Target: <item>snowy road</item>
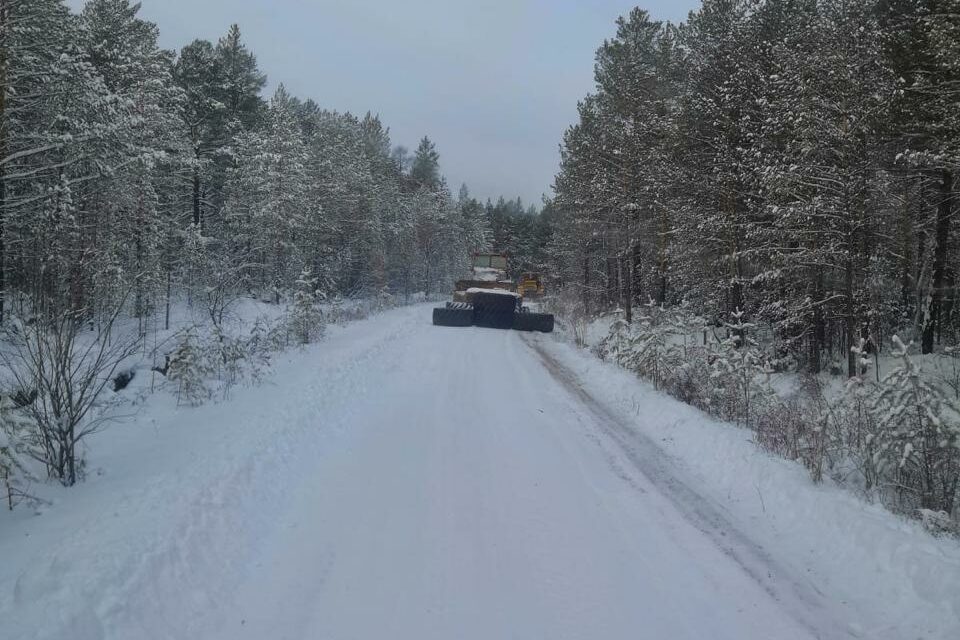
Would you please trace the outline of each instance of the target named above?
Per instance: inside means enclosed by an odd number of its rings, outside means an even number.
[[[379,355],[386,375],[378,378],[375,391],[351,408],[355,441],[338,455],[305,470],[282,518],[282,527],[259,551],[256,563],[218,625],[221,638],[406,638],[413,639],[570,638],[831,638],[830,625],[811,612],[812,603],[779,602],[765,566],[744,567],[715,536],[741,537],[738,531],[703,533],[703,512],[691,519],[691,495],[679,506],[676,491],[663,492],[663,465],[652,470],[661,475],[653,482],[609,432],[611,420],[557,379],[556,365],[546,367],[527,336],[510,331],[434,328],[422,316],[409,323],[405,336]]]
[[[797,466],[764,456],[736,429],[719,425],[546,336],[485,329],[432,327],[429,306],[419,305],[334,329],[322,343],[280,357],[267,383],[197,409],[177,408],[169,394],[150,395],[136,422],[106,430],[91,443],[89,478],[37,515],[21,508],[0,522],[0,638],[9,639],[129,640],[562,639],[653,639],[946,638],[959,628],[960,559],[953,546],[926,538],[880,509],[812,486]],[[620,396],[637,402],[633,417],[614,409]]]

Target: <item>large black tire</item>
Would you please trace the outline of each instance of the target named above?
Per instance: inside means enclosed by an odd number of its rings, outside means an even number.
[[[472,304],[467,302],[448,301],[445,304],[446,309],[472,310]]]
[[[509,295],[492,293],[474,293],[473,298],[473,321],[476,326],[491,328],[506,329],[512,328],[513,322],[513,317],[518,306],[518,297]]]
[[[473,309],[460,309],[434,308],[432,320],[434,325],[454,327],[464,327],[471,326],[473,322]]]
[[[548,333],[552,332],[554,328],[554,316],[551,314],[535,313],[515,313],[513,319],[513,329],[521,331],[534,331]]]

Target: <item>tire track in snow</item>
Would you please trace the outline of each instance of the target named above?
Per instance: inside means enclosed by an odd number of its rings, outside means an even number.
[[[597,436],[610,442],[661,495],[665,497],[686,521],[710,539],[717,548],[734,561],[788,614],[816,637],[825,640],[862,637],[841,623],[826,601],[826,596],[810,581],[797,578],[764,548],[734,523],[721,506],[698,492],[680,475],[673,459],[651,438],[631,427],[629,423],[601,403],[584,388],[575,374],[546,351],[539,339],[524,339],[550,374],[592,418],[583,422],[593,426]],[[622,478],[623,472],[615,469]]]

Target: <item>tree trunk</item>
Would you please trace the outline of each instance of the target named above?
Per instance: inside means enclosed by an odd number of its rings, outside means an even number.
[[[583,262],[583,303],[585,315],[589,317],[591,308],[590,301],[590,259],[588,253],[584,255]]]
[[[740,236],[738,203],[735,196],[724,194],[724,205],[730,219],[730,227],[729,248],[730,254],[729,275],[730,281],[728,293],[728,317],[732,320],[735,314],[744,311],[744,304],[742,280],[743,267],[740,255]],[[740,345],[745,344],[745,332],[744,328],[738,328],[735,332],[740,341]],[[738,320],[738,324],[743,322]]]
[[[171,296],[172,268],[168,266],[166,276],[166,294],[165,313],[164,330],[169,330],[170,326]]]
[[[193,207],[193,224],[202,230],[201,194],[201,184],[199,171],[199,167],[195,167],[193,174],[193,191],[192,195]]]
[[[855,343],[855,336],[856,326],[854,314],[854,265],[852,256],[848,255],[845,267],[845,302],[844,347],[846,351],[848,363],[848,377],[853,377],[857,375],[857,358],[852,349]]]
[[[5,257],[6,251],[4,230],[6,218],[5,214],[6,210],[6,187],[4,169],[0,165],[0,325],[5,321],[6,277],[6,266]],[[5,147],[0,139],[0,158],[5,154]],[[2,98],[0,98],[0,118],[2,118]],[[0,88],[0,93],[2,93],[2,88]],[[0,130],[2,130],[2,125],[0,125]]]
[[[6,283],[7,279],[5,257],[6,251],[5,238],[6,208],[7,204],[6,199],[5,165],[0,163],[0,324],[5,320]],[[7,51],[0,49],[0,162],[4,161],[7,154],[7,142],[6,138],[8,127],[6,120]],[[0,0],[0,34],[7,30],[7,4],[4,0]]]
[[[605,285],[605,306],[609,308],[616,304],[619,298],[618,294],[617,279],[617,269],[616,258],[608,255],[605,259],[605,276],[606,280]]]
[[[913,283],[912,273],[913,253],[913,221],[910,214],[910,190],[911,180],[904,180],[904,200],[900,222],[901,270],[900,278],[901,302],[907,318],[913,315],[915,287]]]
[[[625,311],[625,317],[627,324],[632,323],[633,281],[631,270],[632,257],[626,252],[621,255],[620,261],[622,274],[621,282],[623,294],[622,298]]]
[[[939,325],[943,299],[946,266],[950,232],[950,221],[952,213],[953,185],[953,173],[945,169],[941,175],[939,199],[937,207],[933,269],[930,296],[931,301],[929,311],[926,315],[923,326],[921,352],[928,355],[934,351],[935,331]]]
[[[666,302],[667,292],[667,256],[668,220],[666,207],[662,207],[661,210],[660,226],[658,236],[658,273],[659,277],[658,288],[658,303],[663,306]]]
[[[642,248],[640,242],[636,242],[632,248],[632,284],[631,288],[633,296],[633,300],[639,303],[643,303],[643,286],[642,263]]]
[[[814,275],[814,298],[817,303],[814,310],[813,327],[813,334],[810,341],[809,361],[808,365],[810,373],[817,374],[821,371],[822,365],[821,357],[826,337],[826,327],[822,302],[824,295],[824,283],[823,272],[821,268],[816,268]]]

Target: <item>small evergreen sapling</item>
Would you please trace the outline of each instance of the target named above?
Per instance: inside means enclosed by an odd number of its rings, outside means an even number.
[[[36,425],[28,416],[23,414],[16,402],[6,395],[0,395],[0,484],[8,509],[12,510],[19,500],[28,496],[22,484],[35,479],[20,459],[25,448],[29,446],[30,436],[36,432]]]
[[[210,390],[207,384],[207,377],[212,373],[202,349],[191,329],[183,334],[177,347],[170,356],[167,374],[168,379],[177,385],[178,404],[184,402],[192,406],[198,406],[210,397]]]
[[[324,331],[323,315],[317,304],[322,295],[317,289],[317,278],[313,276],[310,268],[304,268],[296,282],[296,288],[292,308],[290,312],[290,320],[291,328],[299,343],[304,345],[312,342],[323,335]]]
[[[754,325],[744,320],[744,312],[739,309],[732,313],[733,322],[725,324],[730,331],[729,337],[722,341],[711,366],[712,370],[711,377],[715,385],[713,392],[723,402],[720,416],[726,419],[735,419],[748,427],[753,427],[754,416],[758,411],[758,406],[771,397],[773,392],[768,383],[771,370],[757,344],[747,333]]]
[[[947,392],[930,377],[925,375],[909,353],[909,347],[895,335],[893,356],[901,363],[882,379],[880,391],[871,407],[878,424],[878,432],[869,444],[873,447],[878,473],[891,479],[899,492],[916,493],[919,508],[953,513],[960,478],[960,409]]]

